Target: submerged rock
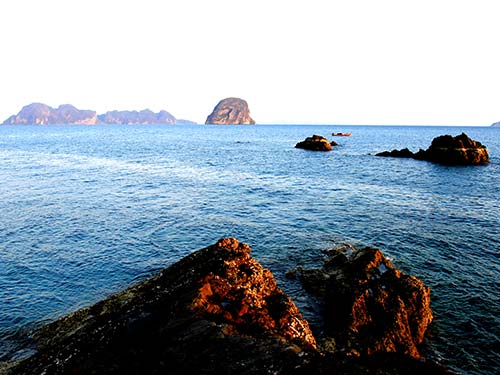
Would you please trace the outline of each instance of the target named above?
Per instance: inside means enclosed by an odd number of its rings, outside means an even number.
[[[450,135],[445,135],[434,138],[430,146],[427,150],[419,150],[416,154],[406,148],[402,150],[398,150],[386,151],[376,154],[376,156],[389,157],[394,157],[411,158],[419,160],[424,160],[437,163],[449,165],[474,165],[488,163],[489,157],[487,148],[479,142],[471,139],[464,133],[454,137]]]
[[[255,121],[250,116],[249,106],[245,100],[237,98],[227,98],[220,101],[216,106],[211,114],[207,118],[205,123],[208,124],[232,125],[239,124],[255,124]]]
[[[295,148],[299,148],[314,151],[331,151],[332,149],[332,143],[325,138],[319,135],[313,135],[312,137],[308,137],[303,141],[296,144]],[[337,145],[334,141],[333,145]]]
[[[325,341],[335,345],[336,350],[341,350],[351,355],[364,357],[382,353],[396,353],[419,358],[418,346],[422,343],[427,328],[433,318],[430,306],[430,289],[415,277],[407,275],[394,268],[390,261],[378,249],[370,248],[357,249],[349,247],[330,251],[322,269],[300,270],[300,278],[306,290],[320,298],[324,303]]]

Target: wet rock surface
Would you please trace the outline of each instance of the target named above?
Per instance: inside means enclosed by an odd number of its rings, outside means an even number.
[[[333,146],[338,145],[334,142],[331,142],[323,136],[317,135],[313,135],[312,137],[308,137],[303,141],[296,144],[295,148],[299,148],[314,151],[331,151]]]
[[[427,150],[420,149],[417,153],[413,153],[407,148],[400,150],[385,151],[377,154],[375,156],[410,158],[449,165],[473,165],[489,163],[489,156],[487,148],[479,142],[471,139],[464,133],[457,136],[445,135],[434,138],[430,146]]]
[[[77,311],[34,332],[34,340],[38,346],[37,352],[26,360],[0,365],[1,374],[264,374],[394,374],[447,373],[437,365],[420,360],[416,346],[421,340],[432,315],[428,306],[429,290],[417,279],[395,270],[379,250],[367,249],[351,254],[347,252],[331,252],[322,269],[297,271],[307,290],[325,300],[325,325],[329,336],[319,345],[294,303],[277,286],[272,274],[251,257],[249,246],[227,237],[207,248],[194,252],[150,279],[137,284],[90,307]]]
[[[227,98],[220,101],[216,106],[211,114],[207,118],[205,123],[208,124],[226,125],[251,124],[255,124],[255,121],[250,116],[248,104],[245,100],[238,98]]]

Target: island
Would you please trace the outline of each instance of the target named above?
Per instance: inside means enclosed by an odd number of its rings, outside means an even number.
[[[207,118],[205,124],[226,125],[242,125],[255,124],[255,121],[250,116],[248,104],[245,100],[238,98],[227,98],[220,101],[216,106],[212,112]]]
[[[500,127],[500,122],[496,122],[491,125],[493,127]]]
[[[33,103],[23,107],[17,115],[13,115],[3,122],[3,125],[85,125],[108,124],[117,124],[121,125],[130,124],[139,124],[143,125],[164,124],[168,125],[179,124],[197,124],[188,120],[178,120],[173,115],[163,109],[157,113],[147,109],[139,111],[133,110],[115,111],[109,111],[103,114],[98,115],[96,111],[90,110],[81,110],[70,104],[65,104],[55,108],[42,103]]]

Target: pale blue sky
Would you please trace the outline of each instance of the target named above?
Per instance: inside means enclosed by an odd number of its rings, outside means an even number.
[[[252,1],[224,0],[120,0],[17,0],[0,2],[1,67],[0,72],[0,122],[31,102],[43,102],[52,106],[70,103],[82,109],[93,109],[99,112],[115,109],[166,109],[177,117],[202,122],[221,98],[232,96],[242,97],[248,101],[252,115],[258,123],[276,123],[489,125],[500,120],[500,58],[498,17],[499,1],[424,0],[416,1],[256,0]]]

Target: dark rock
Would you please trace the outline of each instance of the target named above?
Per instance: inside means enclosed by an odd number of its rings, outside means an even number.
[[[464,133],[454,137],[450,135],[445,135],[434,138],[429,148],[426,151],[421,149],[415,154],[406,148],[402,150],[387,151],[376,154],[375,156],[413,158],[418,160],[422,160],[449,165],[474,165],[488,163],[489,157],[487,148],[479,142],[472,140]]]
[[[314,151],[331,151],[332,149],[332,144],[325,138],[321,136],[317,135],[313,135],[312,137],[308,137],[303,141],[297,143],[295,147],[298,148]]]
[[[434,364],[414,359],[419,355],[410,349],[423,335],[423,322],[432,318],[428,305],[428,290],[415,278],[403,275],[393,268],[377,249],[367,249],[351,254],[347,251],[331,252],[322,270],[297,270],[308,288],[326,300],[329,341],[325,340],[318,351],[311,329],[292,301],[277,286],[272,274],[251,257],[249,246],[229,238],[191,254],[150,279],[137,284],[90,307],[77,311],[34,332],[33,337],[38,346],[37,352],[25,360],[0,364],[0,374],[227,374],[385,374],[404,375],[425,373],[442,374],[447,373]],[[396,335],[396,329],[404,327],[405,331]],[[364,356],[352,355],[359,352],[368,354]],[[407,345],[399,341],[412,340]],[[349,310],[354,316],[348,318]]]
[[[24,107],[19,113],[8,118],[3,124],[8,125],[39,125],[62,124],[82,124],[89,125],[97,123],[97,115],[95,111],[87,110],[80,110],[69,104],[62,105],[57,108],[53,108],[47,105],[40,103],[33,103]]]
[[[414,154],[407,148],[400,150],[385,151],[377,154],[374,156],[391,157],[410,158],[414,158]]]
[[[298,354],[304,351],[313,352],[316,344],[308,325],[294,304],[276,285],[273,275],[250,256],[250,247],[233,239],[222,239],[217,244],[193,253],[150,279],[133,286],[90,307],[76,312],[42,328],[34,334],[39,352],[8,370],[7,374],[88,374],[217,373],[259,374],[268,368],[283,374],[289,366],[299,366],[303,359]]]
[[[384,257],[380,250],[372,248],[356,249],[349,246],[341,249],[331,251],[322,269],[301,270],[300,278],[306,290],[323,300],[325,306],[324,319],[326,340],[333,341],[336,347],[351,355],[364,357],[379,353],[396,353],[419,358],[418,346],[422,343],[426,329],[432,320],[432,312],[430,308],[430,289],[415,277],[406,275],[394,268],[390,261]]]
[[[255,124],[255,121],[250,116],[249,106],[245,100],[237,98],[227,98],[220,101],[216,106],[211,114],[207,118],[205,123],[208,124],[234,125],[239,124]]]
[[[155,113],[147,108],[146,110],[136,111],[110,111],[100,115],[98,117],[99,122],[106,124],[176,124],[176,118],[168,112],[163,110],[157,113]]]

